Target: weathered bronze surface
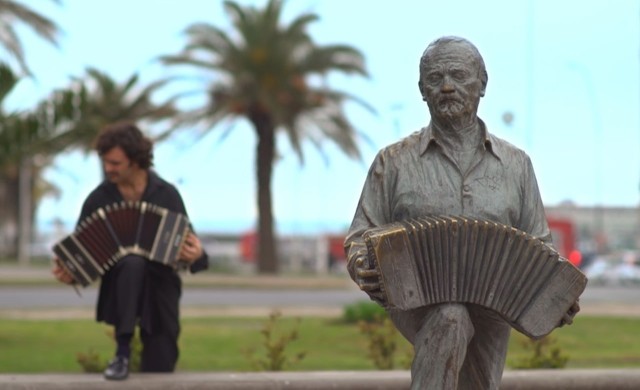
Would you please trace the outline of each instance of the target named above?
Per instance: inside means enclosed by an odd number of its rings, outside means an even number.
[[[478,104],[486,92],[488,77],[484,62],[477,48],[467,40],[457,37],[442,37],[430,43],[420,58],[418,88],[430,112],[430,124],[379,151],[370,168],[345,243],[350,277],[374,300],[385,306],[396,328],[413,344],[415,351],[412,367],[412,389],[499,389],[513,322],[505,320],[504,313],[488,308],[501,303],[507,317],[525,321],[532,335],[543,334],[554,327],[570,323],[579,309],[577,302],[570,302],[581,290],[584,280],[579,277],[573,281],[573,271],[548,260],[551,253],[526,236],[520,237],[519,230],[548,245],[553,245],[531,159],[525,152],[492,134],[487,126],[477,115]],[[395,223],[392,228],[403,230],[381,245],[403,249],[389,249],[394,254],[380,262],[385,276],[380,280],[381,271],[368,255],[365,232]],[[558,279],[548,289],[524,288],[524,284],[547,283],[546,279]],[[523,258],[529,257],[529,264],[511,264],[512,253],[520,253]],[[432,215],[453,215],[462,220],[456,223]],[[434,261],[408,260],[417,253]],[[513,227],[518,231],[496,228],[497,224]],[[551,311],[557,321],[544,319]],[[465,221],[483,220],[474,227]],[[415,283],[414,287],[405,288],[405,283]],[[500,278],[511,278],[507,283]]]
[[[452,302],[477,304],[495,311],[520,332],[535,339],[545,336],[559,325],[565,314],[584,291],[587,281],[584,274],[542,241],[524,232],[506,225],[482,220],[451,216],[430,216],[417,219],[411,219],[368,230],[364,235],[370,260],[379,273],[378,278],[385,306],[392,309],[408,310],[439,303]]]

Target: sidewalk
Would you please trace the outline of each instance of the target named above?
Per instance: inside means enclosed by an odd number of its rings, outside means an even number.
[[[315,289],[353,289],[357,287],[347,275],[317,275],[313,274],[305,275],[260,275],[246,274],[242,275],[217,273],[210,271],[206,271],[195,274],[180,273],[185,286],[220,288],[225,287],[246,287],[270,289],[294,289],[298,288]],[[24,267],[13,265],[0,265],[0,286],[21,285],[60,285],[53,277],[49,268],[43,265]]]
[[[124,382],[111,382],[104,380],[100,374],[68,374],[0,375],[0,390],[38,390],[42,389],[69,390],[103,389],[170,390],[201,390],[205,389],[222,390],[242,389],[246,390],[289,389],[322,390],[326,389],[363,390],[375,389],[382,390],[409,389],[410,373],[406,371],[319,371],[312,372],[219,373],[133,374]],[[623,390],[640,389],[640,369],[616,369],[606,370],[598,369],[564,370],[521,370],[505,371],[500,390]]]
[[[0,319],[41,320],[60,320],[81,319],[94,320],[96,311],[92,308],[57,308],[55,309],[0,309]],[[221,317],[237,317],[266,318],[273,312],[273,308],[267,307],[252,306],[234,307],[229,306],[219,307],[186,307],[184,306],[180,308],[180,318],[186,318]],[[285,317],[318,317],[339,318],[343,313],[342,307],[309,307],[290,306],[276,309]]]

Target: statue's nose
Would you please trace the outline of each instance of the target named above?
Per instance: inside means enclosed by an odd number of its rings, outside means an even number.
[[[451,92],[455,91],[455,88],[450,77],[446,75],[445,75],[442,81],[441,90],[443,92]]]

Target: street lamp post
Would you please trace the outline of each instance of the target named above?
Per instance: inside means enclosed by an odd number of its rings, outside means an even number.
[[[603,127],[594,84],[589,69],[581,63],[570,63],[569,66],[578,72],[582,77],[586,87],[589,100],[590,109],[592,116],[592,120],[594,135],[594,142],[595,148],[602,147],[603,137]],[[596,230],[596,237],[599,239],[604,238],[605,233],[604,209],[602,197],[603,183],[603,167],[602,154],[600,150],[594,150],[596,167],[595,174],[595,184],[596,200],[594,208],[594,214]]]

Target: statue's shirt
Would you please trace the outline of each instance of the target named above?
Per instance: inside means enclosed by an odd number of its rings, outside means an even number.
[[[393,222],[433,214],[441,214],[482,218],[509,225],[531,234],[550,244],[551,239],[535,175],[529,156],[523,151],[488,132],[481,120],[480,127],[483,134],[482,143],[466,163],[464,173],[459,169],[454,152],[443,147],[446,142],[439,142],[430,125],[381,150],[371,165],[347,238],[347,245],[359,241],[364,230]]]

